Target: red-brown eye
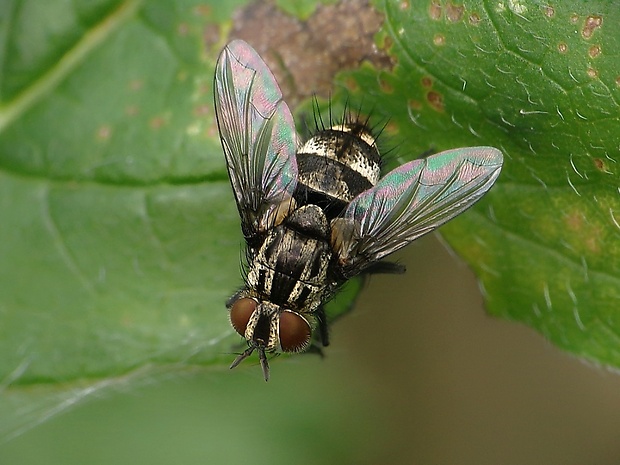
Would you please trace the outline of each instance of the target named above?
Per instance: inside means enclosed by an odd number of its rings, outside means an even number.
[[[280,345],[283,351],[288,352],[297,352],[302,350],[309,344],[311,333],[311,329],[307,321],[297,314],[289,311],[284,311],[280,316],[279,333],[280,341]]]
[[[247,325],[252,315],[257,307],[257,302],[250,298],[241,298],[234,303],[230,311],[230,320],[233,327],[240,335],[244,336]]]

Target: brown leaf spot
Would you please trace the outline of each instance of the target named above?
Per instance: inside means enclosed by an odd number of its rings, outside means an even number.
[[[593,78],[593,79],[598,77],[598,72],[596,69],[592,68],[588,68],[587,71],[587,73],[588,77]]]
[[[219,134],[217,129],[217,125],[213,124],[214,125],[210,125],[206,130],[206,134],[208,138],[214,138]]]
[[[443,112],[444,108],[443,96],[439,93],[435,91],[429,91],[426,95],[429,105],[435,110],[439,112]]]
[[[421,85],[426,88],[431,88],[433,83],[432,79],[430,77],[426,76],[421,78]]]
[[[582,211],[575,209],[564,213],[563,220],[567,230],[572,233],[572,235],[577,236],[578,246],[588,252],[596,254],[600,253],[601,249],[600,239],[602,235],[600,225],[587,219]]]
[[[400,133],[399,132],[399,128],[397,124],[392,120],[388,122],[389,123],[385,126],[385,130],[388,134],[393,135]]]
[[[142,89],[144,82],[143,84],[143,80],[139,79],[134,79],[129,82],[129,89],[133,91],[137,91],[141,89]]]
[[[348,77],[345,81],[346,88],[354,92],[358,90],[359,90],[359,86],[356,80],[350,77]]]
[[[212,10],[210,6],[206,5],[199,5],[195,7],[194,6],[193,13],[194,15],[204,17],[208,19],[212,16]]]
[[[188,35],[189,31],[189,26],[187,23],[183,22],[177,26],[177,32],[179,36],[184,37]]]
[[[478,26],[481,21],[481,19],[478,13],[474,12],[469,15],[469,22],[471,25]]]
[[[442,12],[442,8],[440,2],[437,0],[432,0],[429,6],[429,17],[433,20],[439,20],[441,17]]]
[[[408,0],[404,0],[400,2],[399,6],[402,11],[406,10],[410,8],[410,4]]]
[[[103,141],[109,140],[110,136],[111,138],[112,131],[111,127],[106,124],[101,126],[97,129],[96,136],[98,140]]]
[[[570,19],[569,19],[571,23],[575,24],[579,21],[579,17],[576,13],[572,13],[574,14],[571,14]]]
[[[393,43],[393,39],[389,36],[386,36],[383,38],[383,42],[382,46],[383,50],[388,50],[392,47]]]
[[[607,172],[607,168],[604,161],[600,158],[594,158],[593,161],[594,165],[596,169],[603,172]]]
[[[585,243],[587,250],[594,254],[599,254],[601,250],[599,240],[601,232],[600,230],[596,230],[597,234],[594,234],[586,238]]]
[[[566,43],[564,42],[560,42],[557,47],[559,52],[562,53],[566,53],[568,49],[568,47]]]
[[[421,102],[417,100],[410,99],[407,103],[408,107],[414,110],[418,110],[417,111],[421,110],[422,106]]]
[[[165,120],[163,117],[157,116],[152,118],[149,121],[149,125],[152,129],[156,130],[161,128],[165,124]]]
[[[464,5],[457,5],[449,2],[446,6],[446,15],[447,19],[451,22],[459,22],[462,18],[464,11]]]
[[[595,58],[599,56],[601,53],[601,49],[600,45],[594,45],[590,47],[588,53],[591,58]]]
[[[382,78],[379,79],[380,88],[382,89],[383,93],[389,94],[393,93],[393,87],[391,83]]]
[[[615,80],[616,86],[620,87],[620,76],[617,76]]]
[[[139,110],[137,106],[135,105],[130,105],[125,108],[125,114],[129,116],[136,116],[139,112]]]
[[[602,20],[603,20],[601,16],[596,16],[592,15],[587,17],[585,23],[584,27],[582,31],[582,36],[587,39],[593,36],[594,31],[602,25]]]
[[[194,115],[198,117],[201,116],[207,115],[210,113],[211,109],[211,104],[205,104],[194,107],[193,112]]]
[[[583,217],[581,212],[577,211],[573,211],[570,213],[565,215],[564,220],[568,230],[573,232],[582,230],[583,224]]]
[[[445,40],[446,42],[445,36],[442,34],[436,34],[433,39],[433,43],[438,46],[442,46],[445,45]]]
[[[543,7],[543,11],[544,15],[550,18],[554,16],[555,15],[555,11],[553,7],[549,5]]]

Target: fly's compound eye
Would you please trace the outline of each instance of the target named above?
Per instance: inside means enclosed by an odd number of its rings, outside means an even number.
[[[304,350],[309,343],[311,335],[311,330],[310,326],[306,320],[298,314],[290,311],[285,311],[280,314],[279,331],[279,336],[281,349],[286,352],[298,352]]]
[[[256,301],[250,298],[241,298],[232,305],[230,312],[230,320],[233,327],[241,336],[245,335],[246,328],[251,317],[258,305]]]

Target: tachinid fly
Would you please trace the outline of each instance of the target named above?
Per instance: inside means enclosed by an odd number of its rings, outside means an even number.
[[[216,115],[223,149],[246,243],[245,286],[229,299],[230,319],[235,330],[247,340],[248,348],[234,360],[231,369],[256,350],[267,381],[269,374],[267,354],[277,352],[301,352],[309,347],[315,330],[322,345],[328,345],[327,323],[323,306],[348,279],[363,272],[398,271],[398,265],[378,261],[419,237],[433,230],[470,207],[489,190],[499,175],[503,161],[502,152],[492,147],[459,148],[407,163],[380,177],[381,159],[373,138],[364,124],[347,122],[319,132],[303,145],[299,144],[292,115],[273,75],[255,50],[243,41],[235,40],[223,49],[216,64],[214,87]]]

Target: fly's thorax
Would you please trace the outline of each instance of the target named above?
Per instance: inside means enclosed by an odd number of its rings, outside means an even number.
[[[242,229],[244,236],[246,242],[251,249],[255,249],[259,247],[268,231],[282,223],[287,216],[295,209],[297,205],[295,200],[291,195],[283,194],[280,197],[267,202],[254,214],[248,214],[248,218],[252,218],[249,226],[242,223]]]
[[[299,352],[305,350],[310,343],[312,328],[315,323],[312,316],[303,315],[281,307],[271,302],[249,297],[249,293],[242,292],[237,300],[233,302],[230,308],[230,318],[232,326],[239,334],[243,336],[251,347],[255,347],[268,352]]]
[[[276,202],[268,204],[264,211],[262,212],[256,228],[261,232],[265,232],[272,228],[281,224],[290,213],[294,211],[296,207],[296,203],[295,199],[289,196],[283,196],[282,199]]]
[[[366,124],[362,122],[346,122],[348,123],[339,124],[332,126],[331,129],[335,131],[339,131],[351,134],[353,136],[362,140],[369,146],[376,148],[376,139],[369,130]]]
[[[302,206],[291,213],[286,219],[286,226],[290,229],[309,238],[320,240],[327,240],[329,235],[329,226],[327,218],[323,210],[316,205],[311,204]]]
[[[298,182],[295,196],[300,203],[312,203],[325,208],[330,206],[335,217],[357,195],[373,187],[380,179],[381,158],[376,146],[374,138],[362,124],[343,124],[316,133],[297,153],[298,172]]]
[[[331,229],[330,242],[337,265],[337,269],[340,279],[345,280],[352,278],[357,273],[350,273],[350,269],[355,269],[359,261],[366,258],[358,254],[354,249],[360,245],[360,235],[358,225],[348,218],[335,218],[330,222]]]

